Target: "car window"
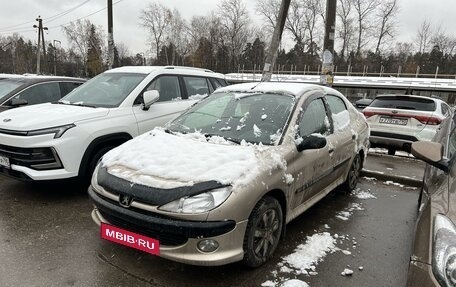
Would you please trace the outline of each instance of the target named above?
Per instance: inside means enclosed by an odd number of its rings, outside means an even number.
[[[53,82],[51,83],[47,83],[37,84],[26,89],[18,94],[13,98],[17,99],[21,99],[26,100],[29,105],[37,104],[41,103],[57,101],[61,98],[60,91],[59,82]]]
[[[218,88],[223,86],[222,83],[220,83],[217,79],[211,78],[210,77],[210,81],[215,89],[219,89]]]
[[[181,99],[181,92],[178,77],[176,76],[171,76],[167,75],[165,76],[161,76],[155,79],[146,90],[157,90],[159,93],[159,102],[165,101],[169,101],[179,99]]]
[[[19,88],[22,84],[23,86],[23,82],[17,81],[11,81],[6,79],[0,81],[0,98],[7,96],[8,94],[17,88]]]
[[[210,94],[209,88],[208,85],[206,78],[196,77],[183,77],[188,96],[190,97],[194,95],[206,95]]]
[[[83,83],[77,82],[60,82],[61,94],[62,97],[66,95],[73,90],[81,85]]]
[[[206,78],[206,81],[209,88],[209,93],[211,94],[215,90],[213,86],[210,82],[208,78]]]
[[[311,102],[307,107],[304,112],[299,122],[299,134],[301,137],[305,137],[315,133],[326,135],[330,132],[330,127],[324,104],[322,99],[316,99]]]
[[[390,96],[386,97],[385,96],[381,97],[376,97],[370,105],[370,107],[384,108],[403,109],[409,110],[430,111],[436,111],[436,105],[434,101],[430,99],[414,97],[404,96]]]
[[[446,104],[442,103],[441,105],[442,113],[445,117],[448,117],[450,115],[450,111],[448,106]]]
[[[343,100],[337,96],[327,95],[326,98],[327,101],[330,109],[333,114],[338,114],[346,110],[346,106]]]

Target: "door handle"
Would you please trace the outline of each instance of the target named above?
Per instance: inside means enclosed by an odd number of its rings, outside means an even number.
[[[354,133],[352,136],[353,141],[354,140],[356,139],[356,135]]]
[[[334,151],[334,149],[333,148],[329,148],[328,152],[330,153],[328,154],[332,154]]]

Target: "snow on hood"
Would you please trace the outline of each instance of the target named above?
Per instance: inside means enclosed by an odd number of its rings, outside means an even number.
[[[108,172],[114,175],[138,184],[142,184],[160,188],[172,188],[180,186],[188,186],[195,183],[214,180],[224,184],[232,184],[237,186],[249,183],[265,168],[269,170],[276,168],[283,169],[282,159],[277,157],[276,153],[267,153],[273,156],[262,156],[261,154],[275,148],[255,145],[241,145],[233,144],[219,137],[213,137],[208,142],[204,135],[199,133],[185,134],[169,134],[158,127],[150,132],[142,135],[110,151],[103,157],[102,165],[108,168]]]
[[[5,111],[0,114],[0,128],[5,129],[12,130],[27,131],[64,125],[74,123],[79,121],[108,115],[109,109],[101,108],[96,108],[86,107],[67,105],[46,103],[46,104],[33,105],[12,109]],[[11,119],[5,122],[4,119]]]

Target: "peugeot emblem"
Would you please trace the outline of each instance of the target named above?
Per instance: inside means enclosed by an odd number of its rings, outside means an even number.
[[[9,118],[5,118],[4,120],[3,118],[3,122],[9,122],[12,120]]]
[[[119,203],[122,207],[129,208],[132,202],[132,197],[128,195],[120,195],[119,198]]]

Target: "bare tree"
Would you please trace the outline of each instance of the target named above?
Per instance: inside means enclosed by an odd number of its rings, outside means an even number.
[[[431,23],[425,19],[420,25],[416,33],[415,40],[415,42],[418,47],[418,52],[420,53],[424,53],[429,45],[429,44],[431,37],[432,31],[431,27]]]
[[[358,35],[356,51],[358,55],[361,53],[361,48],[367,43],[366,36],[367,32],[371,27],[371,23],[370,19],[377,6],[378,6],[379,0],[353,0],[353,7],[355,10],[357,16],[358,30]]]
[[[155,47],[157,59],[159,54],[161,46],[164,40],[165,29],[167,28],[170,23],[172,17],[172,13],[170,9],[161,4],[157,2],[153,2],[148,5],[146,9],[142,10],[141,13],[140,18],[142,22],[141,25],[147,29],[148,29],[151,34],[152,40],[151,45],[154,49]]]
[[[174,65],[178,60],[176,57],[176,52],[179,54],[186,54],[187,52],[188,41],[187,25],[186,21],[182,18],[180,13],[177,9],[173,10],[171,19],[169,24],[166,30],[166,42],[169,44],[173,44],[175,48],[172,52],[172,56],[171,59],[167,59],[168,64]]]
[[[106,47],[103,40],[104,38],[101,27],[96,27],[88,20],[77,20],[62,28],[65,35],[72,48],[74,48],[83,63],[87,62],[88,52],[89,46],[97,47],[96,52],[100,58],[106,58],[102,55],[106,55]],[[95,34],[91,34],[92,25],[94,26],[96,31]],[[87,65],[85,65],[85,72],[87,76]]]
[[[265,20],[267,28],[271,31],[273,30],[277,22],[277,20],[280,8],[281,1],[279,0],[256,0],[256,13],[258,14]]]
[[[349,46],[354,35],[354,29],[353,24],[354,20],[351,15],[352,9],[352,0],[339,0],[338,3],[336,12],[341,24],[340,23],[340,28],[337,33],[338,33],[338,37],[342,40],[342,45],[340,53],[341,57],[345,57],[345,51],[348,55]]]
[[[285,25],[285,29],[289,31],[292,35],[296,43],[300,45],[304,46],[304,41],[306,29],[305,23],[304,10],[305,9],[301,1],[291,1]]]
[[[387,37],[393,38],[395,34],[395,31],[397,24],[396,18],[399,11],[399,7],[397,1],[398,0],[388,0],[386,1],[382,1],[377,9],[376,18],[377,19],[376,23],[380,23],[378,29],[375,34],[377,39],[377,43],[375,53],[379,54],[382,43],[385,39]]]
[[[322,4],[323,1],[317,0],[303,0],[304,14],[304,20],[305,28],[307,31],[308,37],[307,44],[309,48],[309,52],[313,57],[315,50],[314,52],[315,44],[316,34],[317,32],[316,27],[319,22],[319,18],[322,14],[323,9]]]
[[[233,63],[233,67],[237,65],[240,55],[247,41],[249,32],[249,16],[245,6],[241,0],[223,0],[219,6],[219,10],[224,11],[220,18],[221,24],[226,34],[228,41],[228,45],[230,49],[231,57]]]
[[[456,38],[453,36],[447,35],[446,31],[440,25],[435,31],[432,36],[430,42],[430,43],[433,47],[437,46],[444,56],[452,55],[455,50],[456,46]]]

